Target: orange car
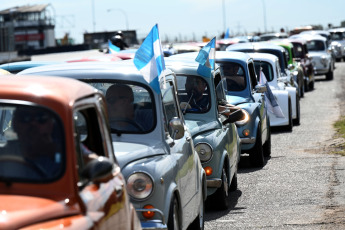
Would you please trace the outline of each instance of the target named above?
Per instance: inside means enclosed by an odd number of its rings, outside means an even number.
[[[122,229],[142,229],[126,191],[125,181],[115,158],[106,115],[105,100],[103,96],[90,86],[77,80],[51,77],[38,77],[18,78],[14,76],[1,76],[0,94],[0,229]]]

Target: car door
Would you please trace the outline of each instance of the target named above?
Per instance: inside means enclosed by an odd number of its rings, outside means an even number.
[[[169,122],[173,118],[178,118],[182,121],[184,126],[183,118],[180,111],[179,112],[178,102],[175,84],[174,80],[168,80],[166,83],[166,88],[163,87],[162,92],[162,98],[164,114],[165,128],[167,132],[167,142],[169,143],[171,156],[177,160],[178,167],[178,171],[176,177],[176,181],[181,194],[181,204],[183,208],[188,204],[198,191],[198,184],[200,180],[197,167],[197,160],[196,156],[194,152],[194,148],[192,138],[186,127],[184,135],[181,139],[175,140],[170,140],[173,136],[172,131],[169,126]],[[189,215],[187,214],[191,212],[184,212],[184,215]]]

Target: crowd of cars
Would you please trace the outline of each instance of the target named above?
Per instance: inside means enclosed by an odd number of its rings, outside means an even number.
[[[344,58],[344,46],[342,40],[345,32],[341,30],[327,32],[317,31],[271,40],[277,36],[255,38],[223,39],[217,46],[214,70],[205,75],[198,72],[199,64],[195,61],[202,44],[170,46],[165,59],[166,69],[159,81],[160,93],[152,87],[135,67],[133,60],[135,51],[121,52],[115,58],[99,59],[88,58],[53,62],[28,62],[8,63],[0,66],[0,128],[0,200],[3,205],[0,215],[0,229],[36,228],[111,229],[204,229],[204,216],[207,203],[220,210],[229,209],[229,193],[238,189],[237,171],[242,154],[248,154],[252,167],[263,167],[271,152],[271,131],[273,127],[279,127],[291,132],[294,125],[300,125],[300,101],[306,92],[314,89],[315,75],[325,75],[327,80],[333,79],[334,62]]]

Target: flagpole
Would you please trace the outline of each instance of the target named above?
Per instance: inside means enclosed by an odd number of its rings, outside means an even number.
[[[226,15],[225,4],[225,0],[222,0],[222,4],[223,8],[222,6],[223,10],[223,21],[224,33],[226,30]]]

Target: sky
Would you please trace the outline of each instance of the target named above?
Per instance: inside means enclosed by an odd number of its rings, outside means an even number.
[[[155,24],[158,24],[161,40],[189,40],[193,39],[199,41],[205,36],[210,37],[219,36],[229,28],[230,36],[255,32],[273,31],[277,32],[282,28],[288,31],[296,27],[310,25],[321,25],[326,29],[330,23],[334,26],[340,26],[341,21],[345,21],[345,0],[284,0],[196,0],[109,0],[57,0],[53,1],[29,0],[30,4],[49,4],[53,7],[52,14],[55,18],[55,38],[61,38],[67,33],[74,39],[76,44],[83,43],[83,33],[123,30],[136,30],[138,39],[145,38]],[[27,5],[28,0],[0,0],[0,11],[11,7]]]

